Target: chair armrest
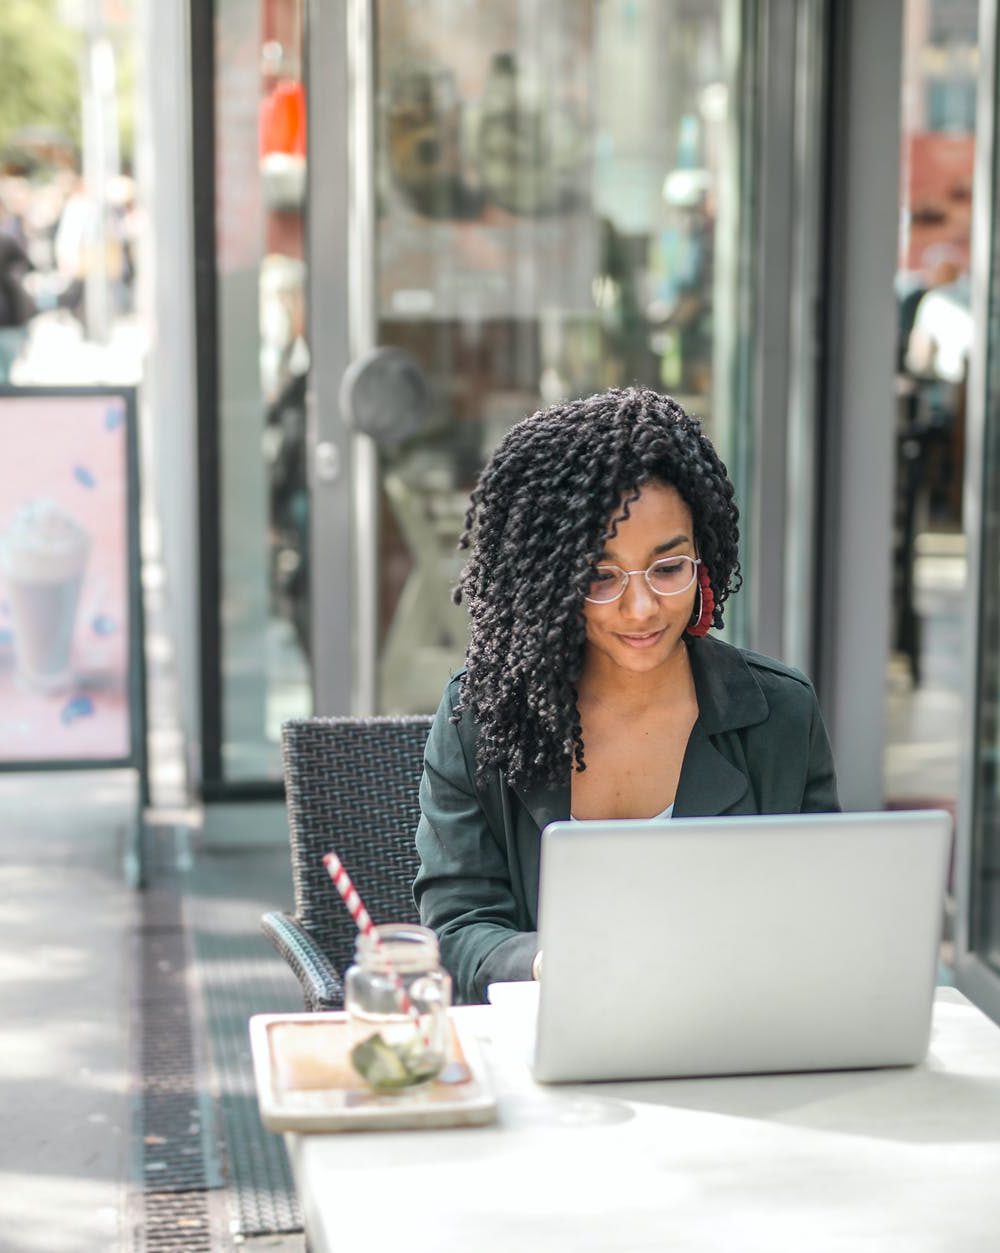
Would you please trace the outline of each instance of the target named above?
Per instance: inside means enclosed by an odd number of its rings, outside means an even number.
[[[343,985],[340,977],[318,945],[294,917],[273,910],[261,916],[261,930],[284,958],[301,984],[308,1009],[314,1011],[318,1010],[341,1009],[344,1003]]]

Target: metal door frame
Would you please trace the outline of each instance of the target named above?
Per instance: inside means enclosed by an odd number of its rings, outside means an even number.
[[[744,542],[749,558],[745,641],[756,650],[782,659],[811,674],[815,668],[815,594],[820,472],[818,454],[820,347],[819,307],[824,276],[820,262],[823,225],[821,208],[826,174],[827,46],[830,0],[805,0],[792,6],[785,0],[759,0],[750,6],[754,52],[747,89],[757,113],[751,150],[754,222],[752,227],[754,340],[751,360],[749,481],[751,512]]]
[[[357,560],[353,537],[357,532],[351,484],[365,473],[363,437],[350,434],[338,403],[341,380],[351,360],[369,344],[358,342],[357,326],[371,326],[373,204],[371,180],[371,145],[367,139],[371,86],[370,10],[368,0],[308,0],[306,26],[309,188],[306,231],[308,254],[308,298],[311,362],[307,399],[308,473],[310,521],[312,680],[316,714],[373,713],[374,695],[358,654],[360,640],[372,641],[372,614],[363,614],[355,596]],[[357,158],[366,143],[369,156],[363,163]],[[365,541],[377,549],[377,536]],[[358,108],[359,95],[367,107]]]

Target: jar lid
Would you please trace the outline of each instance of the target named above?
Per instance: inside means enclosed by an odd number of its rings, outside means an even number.
[[[439,964],[439,944],[436,934],[428,928],[416,924],[402,923],[386,923],[373,927],[369,934],[359,933],[356,944],[356,956],[358,963],[372,969],[387,970],[393,969],[400,973],[412,973],[433,968]]]

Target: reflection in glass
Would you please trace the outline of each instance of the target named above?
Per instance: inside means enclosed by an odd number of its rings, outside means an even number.
[[[977,707],[973,807],[972,913],[970,931],[971,948],[1000,975],[1000,573],[1000,379],[1000,240],[993,225],[987,353],[987,382],[982,468],[980,603],[978,607]],[[1000,175],[1000,146],[994,153],[994,180]]]
[[[896,453],[891,656],[888,675],[889,725],[884,767],[885,793],[889,804],[954,806],[958,790],[962,673],[959,645],[966,567],[962,506],[967,379],[972,333],[968,272],[971,240],[971,193],[975,151],[974,114],[963,104],[976,96],[978,6],[975,0],[953,4],[908,0],[904,8],[900,225],[896,280]]]
[[[470,487],[490,451],[512,423],[548,403],[618,385],[641,383],[669,393],[701,417],[726,458],[734,398],[715,381],[730,376],[713,323],[713,309],[735,307],[736,263],[715,269],[715,243],[720,217],[733,229],[739,202],[735,129],[730,113],[736,57],[724,54],[724,40],[740,9],[735,0],[691,4],[680,0],[561,0],[529,7],[510,0],[464,0],[452,3],[381,0],[376,5],[376,341],[406,349],[424,369],[434,402],[419,433],[380,444],[380,707],[388,712],[433,710],[448,674],[461,662],[465,639],[464,613],[450,603],[460,564],[455,548]]]
[[[309,587],[305,398],[309,357],[306,329],[304,221],[306,190],[306,105],[302,77],[303,0],[216,0],[216,227],[218,242],[219,374],[219,441],[221,476],[222,771],[228,780],[279,778],[281,721],[310,714],[308,605]]]

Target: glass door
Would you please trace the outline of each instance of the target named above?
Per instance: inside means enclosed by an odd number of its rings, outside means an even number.
[[[374,347],[400,350],[390,361],[407,372],[410,401],[338,430],[339,418],[318,415],[318,478],[330,472],[324,544],[330,551],[332,519],[349,523],[350,560],[331,555],[325,658],[318,663],[317,707],[329,711],[407,713],[432,711],[465,649],[465,620],[449,594],[460,572],[456,546],[470,489],[496,442],[520,418],[561,399],[637,382],[669,393],[701,419],[734,471],[737,465],[740,329],[741,164],[744,153],[741,107],[742,0],[556,0],[539,6],[509,0],[360,0],[348,6],[348,60],[332,73],[349,91],[347,223],[350,327],[336,331],[355,363]],[[315,552],[315,595],[323,593]]]
[[[969,719],[963,783],[957,871],[958,900],[956,981],[962,990],[1000,1022],[1000,237],[997,230],[996,199],[1000,178],[1000,145],[997,140],[998,87],[995,73],[1000,49],[996,0],[982,0],[980,19],[979,147],[975,182],[972,284],[972,315],[983,333],[974,340],[970,381],[969,438],[966,502],[970,515],[969,560],[967,706]]]
[[[306,312],[305,206],[307,201],[306,102],[302,71],[305,0],[216,0],[192,10],[193,44],[199,71],[193,78],[195,97],[196,222],[200,319],[197,330],[200,384],[203,766],[205,795],[276,786],[281,776],[280,730],[283,720],[312,713],[309,623],[308,492],[306,477],[306,396],[310,359]]]
[[[903,5],[902,142],[896,282],[897,338],[895,348],[895,469],[892,606],[889,667],[887,672],[888,722],[883,772],[888,807],[944,807],[954,812],[958,790],[960,730],[963,706],[960,636],[966,597],[966,532],[962,497],[968,400],[969,354],[973,336],[969,269],[972,238],[972,193],[977,144],[976,95],[979,4],[973,0],[957,5],[926,4],[924,0],[906,0]]]

